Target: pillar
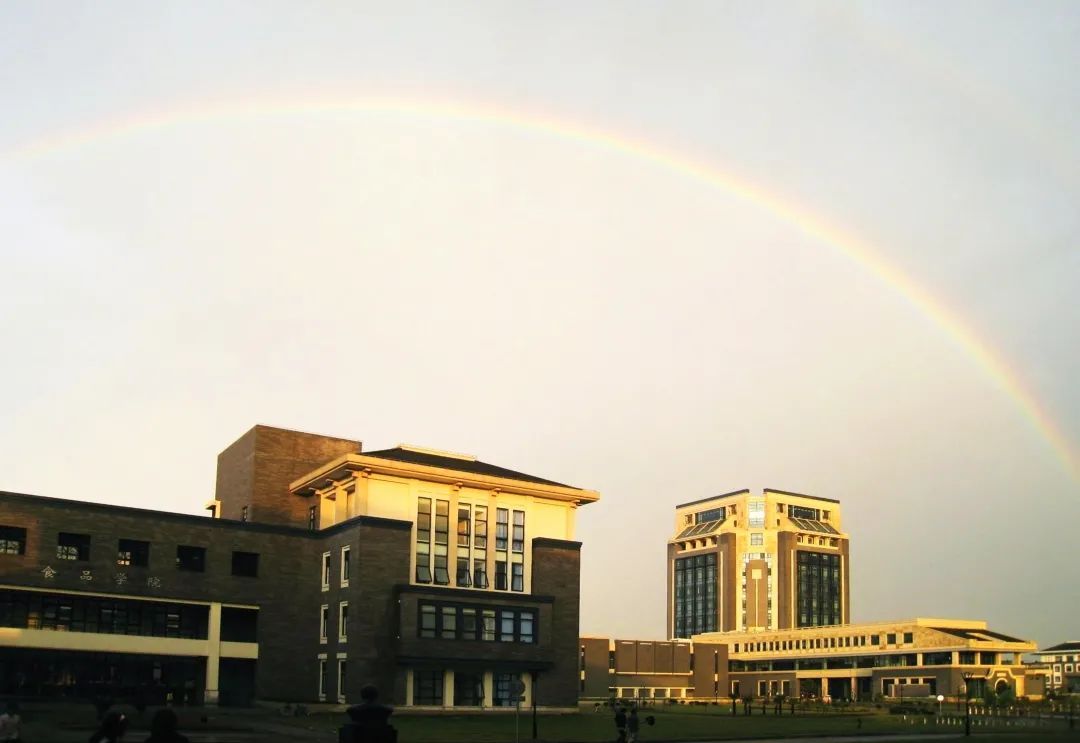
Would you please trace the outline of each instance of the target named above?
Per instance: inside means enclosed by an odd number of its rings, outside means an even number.
[[[215,602],[209,605],[208,629],[205,688],[204,695],[204,704],[211,706],[217,706],[219,699],[220,645],[220,632],[222,608],[221,603]]]
[[[414,702],[414,674],[413,669],[410,668],[405,670],[405,706],[413,706]]]
[[[450,669],[445,669],[443,683],[443,708],[450,709],[454,707],[454,684],[455,682],[454,671]]]
[[[493,708],[493,671],[485,671],[483,675],[483,697],[482,704],[483,708]]]
[[[523,709],[531,706],[533,694],[532,674],[527,672],[521,674],[521,679],[524,686],[523,701],[522,699],[521,706]]]

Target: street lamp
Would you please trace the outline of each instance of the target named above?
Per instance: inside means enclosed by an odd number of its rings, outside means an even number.
[[[971,733],[970,730],[970,696],[971,682],[975,675],[972,671],[966,671],[962,673],[965,683],[965,736],[969,737]]]

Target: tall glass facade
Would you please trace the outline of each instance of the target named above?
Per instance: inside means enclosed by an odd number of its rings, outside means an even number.
[[[828,554],[799,550],[797,554],[797,597],[798,627],[807,627],[841,624],[840,594],[841,590],[840,560],[839,555]]]
[[[675,559],[674,577],[674,636],[678,638],[689,638],[694,634],[717,631],[717,565],[716,552],[702,555]]]

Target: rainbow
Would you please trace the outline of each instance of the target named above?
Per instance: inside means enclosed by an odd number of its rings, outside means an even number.
[[[644,139],[571,120],[479,103],[442,102],[392,97],[336,98],[327,100],[277,101],[256,100],[192,105],[139,113],[124,119],[105,121],[90,127],[33,140],[4,153],[6,159],[18,160],[44,156],[99,140],[116,139],[132,133],[194,123],[234,118],[329,113],[387,113],[420,115],[455,120],[491,123],[596,146],[644,160],[718,189],[765,210],[823,245],[836,249],[905,298],[920,313],[956,343],[1013,402],[1037,433],[1045,440],[1074,483],[1080,485],[1080,461],[1066,435],[1005,359],[941,299],[935,298],[887,260],[870,243],[773,192],[767,191],[744,179]]]

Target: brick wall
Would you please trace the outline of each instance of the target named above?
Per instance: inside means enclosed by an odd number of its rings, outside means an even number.
[[[534,538],[532,545],[532,587],[534,594],[553,596],[551,629],[548,634],[552,644],[547,648],[552,665],[551,669],[540,676],[536,696],[538,706],[573,707],[577,705],[579,685],[580,553],[580,543],[546,538]]]

